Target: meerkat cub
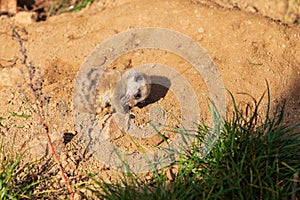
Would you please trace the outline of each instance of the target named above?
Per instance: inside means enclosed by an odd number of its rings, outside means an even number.
[[[150,77],[144,73],[140,72],[136,70],[132,69],[124,72],[123,74],[119,71],[106,71],[101,75],[96,91],[95,102],[96,114],[100,113],[107,109],[107,108],[111,107],[110,113],[118,112],[120,113],[124,113],[128,112],[130,108],[143,101],[149,96],[151,88],[151,84]]]

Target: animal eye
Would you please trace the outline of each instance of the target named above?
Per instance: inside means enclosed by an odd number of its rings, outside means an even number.
[[[137,82],[143,80],[143,77],[139,75],[135,77],[135,82]]]
[[[137,100],[141,98],[141,90],[139,89],[138,91],[134,96],[135,99]]]

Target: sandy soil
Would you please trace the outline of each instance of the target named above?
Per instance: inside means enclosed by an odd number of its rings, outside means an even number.
[[[287,99],[285,121],[290,124],[300,122],[300,27],[292,24],[286,24],[277,20],[286,17],[287,4],[264,4],[257,1],[218,1],[223,7],[212,2],[171,0],[165,1],[148,0],[144,1],[131,1],[123,0],[117,2],[107,0],[102,3],[96,3],[76,13],[68,13],[51,17],[43,22],[26,22],[22,23],[16,18],[9,18],[5,16],[0,16],[0,84],[1,92],[0,110],[1,124],[6,127],[0,127],[0,138],[6,141],[14,141],[14,149],[19,152],[26,150],[25,161],[32,160],[45,154],[46,137],[39,127],[37,118],[30,110],[30,102],[26,101],[22,92],[15,82],[21,82],[22,78],[19,74],[18,68],[22,67],[18,43],[12,36],[13,29],[18,30],[27,49],[28,59],[36,66],[40,66],[43,79],[43,94],[51,98],[45,109],[45,114],[52,138],[60,151],[60,159],[68,174],[74,182],[78,179],[79,175],[90,172],[99,172],[106,181],[111,181],[113,177],[110,168],[94,159],[85,149],[75,129],[72,113],[72,95],[77,73],[85,59],[98,44],[118,33],[135,28],[148,27],[159,27],[172,29],[189,36],[203,47],[218,68],[226,88],[233,93],[239,103],[251,102],[251,97],[237,93],[247,93],[258,99],[266,90],[266,79],[270,85],[272,109]],[[173,67],[189,80],[196,93],[204,119],[208,119],[205,96],[207,89],[202,77],[193,71],[193,67],[181,58],[169,52],[150,50],[128,53],[112,63],[111,68],[125,69],[149,62],[157,62]],[[156,102],[140,108],[133,108],[137,123],[144,124],[147,120],[146,109],[157,104],[163,104],[176,114],[178,106],[171,92]],[[135,151],[132,141],[123,133],[117,133],[115,145],[126,150]],[[148,149],[152,145],[162,145],[161,137],[157,137],[146,140],[135,140]],[[249,12],[242,9],[233,8],[236,2],[247,8],[257,8]],[[13,116],[10,112],[31,115],[27,120],[23,117]],[[53,184],[53,188],[65,185],[57,175],[58,183]],[[294,11],[289,22],[294,22],[299,16]],[[273,5],[280,5],[281,12],[276,12],[277,7]],[[268,13],[266,7],[275,9]],[[266,98],[262,103],[266,109]],[[57,174],[55,166],[52,171]],[[171,140],[173,135],[167,135]]]

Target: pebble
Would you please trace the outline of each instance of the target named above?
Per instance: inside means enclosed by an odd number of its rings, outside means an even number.
[[[204,29],[205,28],[202,27],[198,28],[198,32],[201,33],[205,32],[204,31]]]
[[[48,142],[46,136],[42,135],[44,136],[41,136],[33,138],[33,140],[29,142],[29,145],[30,153],[39,157],[42,156],[44,156],[46,154],[47,142]]]
[[[7,86],[5,87],[10,87],[15,85],[18,80],[20,80],[21,76],[20,72],[18,68],[5,68],[1,71],[0,72],[0,87]]]
[[[36,22],[37,16],[38,15],[34,12],[18,12],[14,17],[14,18],[17,22],[25,25],[29,24],[33,24],[31,23]]]

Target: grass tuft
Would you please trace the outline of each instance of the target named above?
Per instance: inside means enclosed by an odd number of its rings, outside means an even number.
[[[39,180],[36,172],[38,167],[37,162],[32,162],[24,164],[21,163],[22,157],[21,153],[15,155],[7,150],[4,146],[2,141],[0,144],[0,200],[13,199],[32,199],[37,196],[34,192],[36,188],[43,180]]]
[[[270,94],[268,89],[268,109],[266,115],[260,123],[258,113],[262,98],[256,103],[253,111],[245,116],[245,112],[238,110],[235,100],[232,94],[231,95],[234,108],[234,115],[225,121],[220,137],[215,146],[205,157],[201,158],[197,156],[201,150],[200,146],[194,146],[191,155],[185,157],[183,161],[195,164],[191,167],[182,168],[184,174],[191,174],[187,172],[197,169],[197,173],[194,173],[191,179],[199,180],[197,190],[202,191],[202,196],[206,199],[218,199],[222,198],[239,199],[282,199],[294,197],[300,189],[299,179],[297,178],[300,171],[300,135],[295,128],[300,125],[288,126],[283,124],[284,105],[276,111],[273,117],[269,116],[270,100]],[[201,125],[199,129],[200,134],[204,135],[211,130],[209,127]],[[199,136],[199,144],[203,142]]]

